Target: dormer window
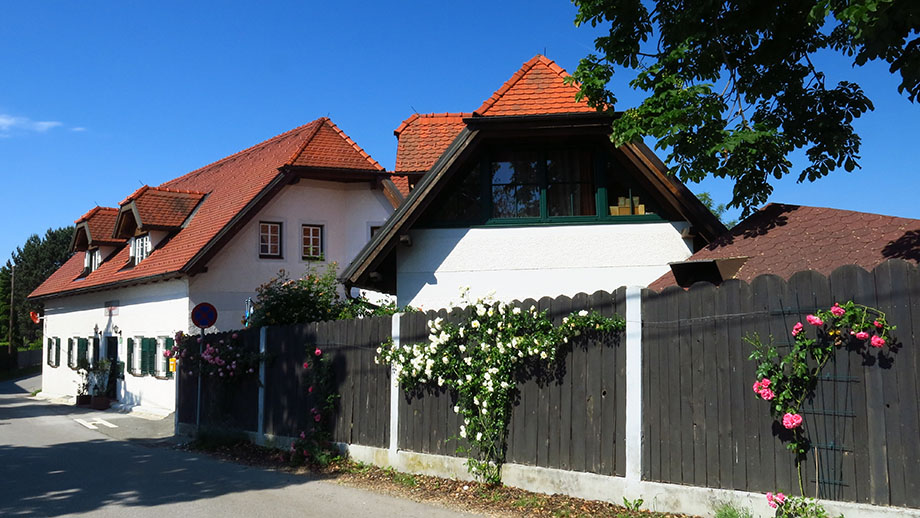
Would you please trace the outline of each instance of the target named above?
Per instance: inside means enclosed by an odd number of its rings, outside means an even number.
[[[146,234],[142,236],[137,236],[130,239],[130,258],[133,265],[138,264],[149,255],[151,247],[151,242],[149,234]]]
[[[88,252],[90,255],[90,264],[89,266],[90,272],[97,270],[101,266],[102,262],[102,251],[98,248]]]

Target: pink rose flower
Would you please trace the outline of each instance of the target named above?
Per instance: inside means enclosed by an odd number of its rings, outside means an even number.
[[[163,351],[163,355],[165,358],[169,358],[173,355],[172,354],[171,350],[167,350]]]
[[[771,380],[767,378],[764,378],[761,382],[761,387],[764,388],[768,388],[771,384]]]
[[[759,394],[762,388],[761,383],[760,381],[755,381],[753,385],[753,390],[754,392]]]
[[[308,362],[304,362],[303,364],[303,368],[305,369],[309,369],[309,364]]]
[[[303,439],[305,439],[305,432],[302,431],[300,434],[300,438]]]
[[[876,319],[873,323],[873,324],[876,328],[881,329],[883,326],[884,325],[877,320]]]
[[[313,391],[313,387],[311,386],[309,387],[308,388],[308,393],[312,393]]]
[[[777,508],[777,504],[775,500],[774,496],[772,492],[768,492],[766,495],[766,498],[771,508]]]
[[[314,417],[314,421],[317,422],[319,422],[321,419],[321,414],[319,414],[317,413]]]
[[[759,393],[762,398],[763,399],[769,401],[773,399],[774,398],[774,394],[772,390],[767,388],[763,388]]]
[[[886,342],[884,338],[881,337],[876,335],[877,336],[872,336],[870,343],[872,347],[876,347],[879,348],[885,345]]]
[[[792,336],[796,336],[801,332],[802,332],[804,326],[801,322],[797,322],[794,326],[792,330]]]
[[[803,419],[801,415],[797,414],[786,413],[783,418],[782,423],[785,428],[790,429],[794,429],[798,427],[802,424]]]
[[[810,324],[814,326],[820,326],[824,324],[823,320],[813,315],[809,315],[806,317],[806,321]]]
[[[843,308],[839,306],[839,303],[835,303],[833,307],[829,310],[834,316],[838,317],[842,316],[847,312]]]
[[[786,497],[782,492],[778,493],[774,496],[774,501],[779,505],[783,505],[784,501],[785,501]]]
[[[318,348],[316,348],[314,353],[316,357],[317,356],[320,356],[322,354],[322,350]]]
[[[859,340],[866,340],[869,336],[869,335],[866,331],[855,332],[855,338]]]
[[[238,333],[233,333],[231,336],[232,339],[238,339],[239,336]]]

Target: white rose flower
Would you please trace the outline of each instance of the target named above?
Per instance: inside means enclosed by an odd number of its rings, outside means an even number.
[[[459,330],[459,335],[462,339],[464,337],[465,329],[464,327],[460,327]]]
[[[459,413],[459,409],[460,410],[458,405],[456,405],[453,407],[453,411],[456,413]]]
[[[518,315],[521,313],[521,309],[518,307],[514,307],[516,308],[513,308],[512,312],[514,315]]]
[[[382,347],[378,347],[376,350],[377,354],[381,354],[382,352]]]
[[[507,382],[503,381],[500,384],[501,388],[506,389],[510,386]]]
[[[443,356],[442,359],[443,364],[448,364],[449,362],[449,360],[447,356]]]
[[[482,437],[482,433],[480,432],[478,432],[476,436],[476,440],[479,441],[481,441]]]
[[[585,317],[589,314],[588,313],[586,310],[582,310],[578,312],[578,316],[583,317]]]
[[[473,320],[471,323],[471,327],[475,328],[479,328],[480,326],[480,324],[478,320]]]
[[[472,375],[468,374],[465,377],[467,382],[473,381],[472,380]]]
[[[465,344],[460,344],[458,348],[461,351],[459,352],[464,352],[466,351],[466,347]]]
[[[472,358],[468,356],[466,357],[464,357],[464,362],[469,366],[471,366],[472,360]]]
[[[474,396],[474,405],[479,405],[479,402],[478,397]]]
[[[485,315],[487,310],[486,309],[482,304],[477,304],[476,309],[476,311],[477,315],[481,317]]]
[[[541,359],[546,359],[547,357],[547,353],[545,351],[541,351],[540,354]]]
[[[462,426],[461,425],[460,435],[462,438],[466,438],[467,436],[467,434],[465,428]]]

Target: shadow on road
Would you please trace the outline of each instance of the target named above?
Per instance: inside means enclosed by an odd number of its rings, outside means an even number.
[[[70,442],[41,447],[14,447],[0,444],[0,470],[5,489],[0,499],[0,516],[51,516],[86,513],[108,505],[131,507],[147,507],[212,498],[226,494],[277,488],[308,482],[309,478],[217,461],[202,455],[169,449],[144,447],[128,441],[93,440],[86,442]]]

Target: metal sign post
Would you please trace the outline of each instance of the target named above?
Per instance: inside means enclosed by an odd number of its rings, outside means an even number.
[[[203,345],[205,333],[205,329],[214,325],[217,319],[218,313],[215,307],[209,303],[204,302],[196,305],[191,312],[192,323],[201,330],[199,342],[199,358],[198,380],[196,410],[196,433],[198,433],[200,426],[200,416],[201,394],[202,383],[201,366],[201,355],[203,351]]]

